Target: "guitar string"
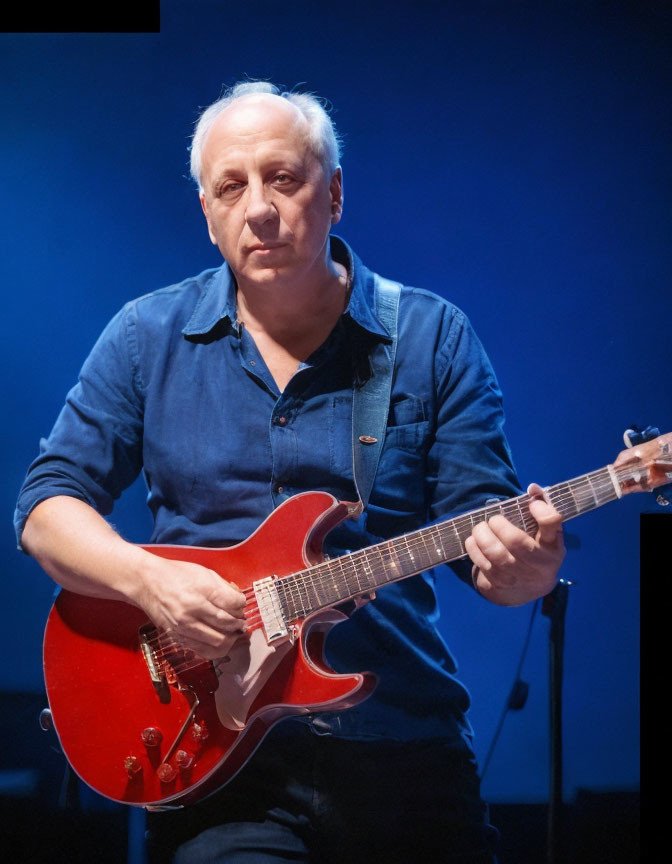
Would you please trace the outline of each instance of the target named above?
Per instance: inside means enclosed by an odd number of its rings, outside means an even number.
[[[370,565],[370,554],[377,553],[382,556],[386,550],[369,547],[373,551],[361,550],[361,554],[354,553],[358,560],[350,562],[350,574],[345,569],[346,565],[341,558],[322,563],[301,573],[283,577],[274,583],[286,601],[288,593],[300,601],[302,588],[308,603],[300,605],[305,612],[312,608],[307,587],[312,589],[318,602],[323,602],[318,591],[329,581],[336,587],[333,565],[337,566],[341,575],[357,577],[358,589],[363,590],[355,569],[362,565]],[[611,492],[614,488],[607,468],[557,485],[548,491],[556,506],[571,517],[603,503],[596,500],[598,494],[606,489]],[[453,522],[453,527],[458,536],[461,553],[463,543],[460,533],[471,530],[475,517],[480,517],[479,521],[497,513],[514,515],[514,522],[521,522],[525,531],[535,530],[536,524],[530,515],[522,512],[521,506],[529,503],[531,497],[523,495],[496,505],[458,517]],[[421,534],[415,537],[409,536],[386,541],[387,549],[405,564],[414,558],[413,552],[428,554],[427,545],[429,541],[440,541],[436,551],[443,551],[443,538],[432,536],[446,528],[449,522],[421,530]],[[577,499],[586,493],[590,507],[583,509]],[[428,558],[428,566],[439,562],[431,553]],[[621,472],[622,477],[629,478],[633,474],[629,468]],[[257,625],[259,619],[250,616],[251,626]],[[598,480],[602,487],[596,489],[592,480]],[[407,550],[400,549],[397,543],[406,543]],[[579,483],[588,486],[587,490],[580,490]],[[330,600],[342,598],[337,592]],[[255,589],[245,589],[249,595]],[[569,501],[569,508],[563,505]]]
[[[192,649],[183,649],[170,633],[166,631],[160,631],[156,627],[153,631],[155,635],[145,640],[146,644],[150,646],[154,652],[155,657],[160,660],[167,654]],[[255,600],[250,604],[246,604],[246,631],[249,632],[259,627],[262,623],[262,619]],[[241,592],[254,599],[254,588],[251,587]]]
[[[440,533],[452,524],[460,542],[458,548],[462,549],[463,541],[459,536],[460,528],[471,530],[476,516],[480,522],[494,514],[516,511],[526,531],[534,530],[536,524],[528,512],[523,513],[521,507],[530,504],[531,496],[523,495],[461,516],[447,522],[428,527],[405,537],[395,538],[382,544],[351,554],[345,562],[341,557],[321,563],[298,574],[294,574],[275,580],[274,585],[286,597],[289,580],[310,582],[315,592],[318,602],[322,602],[317,589],[325,586],[326,580],[330,579],[332,585],[336,586],[332,565],[336,565],[347,579],[348,575],[354,575],[361,590],[357,570],[359,565],[370,565],[370,554],[372,550],[382,557],[387,550],[406,562],[414,562],[413,551],[428,555],[427,543],[429,534]],[[608,467],[564,483],[559,484],[546,490],[555,507],[569,518],[613,500],[616,496]],[[248,630],[256,629],[263,623],[257,609],[249,607]],[[639,472],[628,468],[614,471],[619,481],[631,479]],[[170,645],[161,649],[165,653],[169,653],[172,646],[173,652],[182,650],[170,639]],[[254,596],[254,588],[250,587],[241,592],[250,597]],[[579,499],[583,495],[588,506],[582,509]],[[444,554],[442,540],[439,535],[440,545],[435,549]],[[404,543],[408,546],[406,551],[398,549],[398,543]],[[202,665],[205,661],[192,652],[199,659],[192,666]],[[608,493],[602,502],[597,499],[606,489]],[[300,598],[301,585],[296,585],[295,594]],[[428,566],[436,564],[432,555]],[[309,604],[305,612],[315,610]],[[578,484],[582,484],[589,488],[580,489]],[[162,641],[160,635],[157,639],[157,645]],[[183,663],[180,668],[183,672],[186,667]],[[593,480],[599,481],[596,488]],[[346,573],[346,567],[350,568],[350,573]],[[525,517],[529,517],[530,525]]]
[[[342,576],[357,575],[360,565],[367,565],[371,571],[371,553],[372,549],[382,557],[386,551],[391,552],[400,563],[407,565],[414,561],[413,551],[418,552],[423,547],[426,555],[426,537],[429,532],[439,534],[440,548],[444,554],[440,533],[449,523],[438,524],[421,530],[420,536],[396,538],[385,543],[383,548],[369,547],[351,555],[345,561],[341,558],[319,564],[301,573],[279,578],[274,584],[286,596],[285,588],[292,583],[288,580],[308,582],[314,588],[317,601],[322,602],[317,588],[324,587],[326,578],[331,578],[331,584],[335,584],[333,577],[333,564],[339,568]],[[530,496],[521,496],[458,518],[452,522],[462,550],[463,542],[459,534],[461,528],[471,531],[476,515],[479,521],[499,513],[516,514],[527,530],[534,530],[536,524],[528,512],[523,512],[520,505],[525,506],[531,501]],[[160,662],[173,654],[182,654],[183,660],[169,664],[174,674],[181,674],[209,663],[190,649],[184,649],[167,634],[159,634],[155,641],[158,647],[154,654]],[[581,510],[577,507],[576,496],[570,488],[560,493],[557,486],[548,492],[560,514],[575,514]],[[610,486],[613,493],[613,484],[602,482],[602,489],[596,490],[598,495]],[[591,489],[590,498],[585,499],[594,507],[597,503]],[[307,608],[302,607],[303,614],[314,610],[309,601]],[[300,586],[295,585],[295,595],[301,599]],[[244,593],[249,596],[254,594],[254,588],[247,588]],[[399,543],[406,543],[407,550],[399,549]],[[454,538],[451,538],[451,547],[455,548]],[[385,572],[385,561],[383,560],[383,572]],[[257,629],[253,625],[247,629]]]
[[[324,601],[320,596],[319,589],[324,588],[327,581],[336,587],[333,567],[329,564],[335,564],[344,576],[356,575],[359,590],[363,589],[358,577],[358,565],[370,564],[367,554],[368,550],[362,550],[357,560],[350,563],[350,574],[346,570],[346,565],[342,559],[335,559],[331,562],[326,562],[326,567],[322,564],[301,573],[282,578],[274,583],[283,595],[283,599],[287,600],[287,587],[290,587],[290,594],[301,601],[301,590],[304,586],[298,580],[311,586],[319,603]],[[576,499],[588,492],[587,500],[592,508],[600,502],[592,500],[597,497],[593,494],[596,490],[598,495],[605,489],[614,489],[609,476],[602,478],[602,489],[595,490],[589,474],[574,482],[574,490],[570,486],[571,480],[549,490],[557,507],[571,515],[575,515],[576,511],[581,512],[581,507],[576,506]],[[526,530],[533,530],[536,524],[529,514],[520,512],[520,505],[527,505],[530,500],[529,496],[518,497],[478,512],[482,518],[499,513],[514,513],[517,518],[513,521],[521,521]],[[418,538],[395,538],[400,542],[406,542],[407,550],[396,548],[394,540],[390,542],[390,550],[403,564],[413,560],[413,552],[421,551],[426,554],[428,540],[427,535],[433,528],[435,534],[446,526],[438,525],[425,530],[425,535]],[[455,528],[459,535],[461,529],[470,529],[474,522],[474,513],[458,518]],[[308,592],[304,590],[308,604],[300,603],[304,612],[313,608],[309,598]],[[259,622],[259,618],[250,616],[250,630]],[[583,491],[577,487],[579,482],[587,485],[589,489]],[[435,563],[433,555],[429,558],[428,567]],[[569,507],[563,507],[563,498],[571,503]],[[340,595],[337,593],[328,600],[341,599]],[[437,551],[443,549],[441,537]],[[437,537],[431,537],[435,544]],[[249,595],[254,589],[247,589]],[[602,468],[597,474],[604,473]],[[382,556],[384,550],[378,550]]]
[[[195,652],[190,652],[190,657],[179,664],[174,664],[172,667],[176,674],[183,672],[189,669],[196,668],[203,665],[208,662],[199,657]],[[607,503],[608,500],[613,500],[613,484],[607,483],[603,483],[603,489],[607,489],[611,486],[610,496],[601,502],[597,502],[597,496],[593,495],[591,489],[591,497],[594,501],[590,501],[590,508],[586,509],[591,509],[596,506],[600,506],[600,503]],[[570,493],[573,499],[571,507],[565,511],[570,514],[575,515],[580,512],[586,512],[577,507],[575,497],[572,493],[572,491],[570,488]],[[499,505],[493,508],[488,508],[495,512],[501,512],[505,507],[505,502],[502,502],[502,505]],[[554,488],[552,491],[555,495],[555,501],[554,503],[558,504],[559,497],[557,493],[558,493],[559,486]],[[523,515],[521,511],[519,514],[522,518],[523,524],[525,524],[526,528],[528,527],[525,521],[524,516],[530,514],[524,514]],[[520,503],[525,503],[525,496],[521,496],[521,500],[514,503],[517,505]],[[254,591],[253,587],[252,589],[246,589],[246,593],[251,595]],[[259,626],[261,622],[259,622],[255,625],[250,627],[249,629],[255,629]],[[339,561],[339,559],[335,559],[335,563],[342,565],[342,561]],[[533,519],[531,528],[535,528],[536,522],[535,524]],[[171,643],[173,648],[173,653],[175,653],[175,647],[174,643]],[[431,526],[431,528],[437,528],[440,526]],[[319,595],[316,591],[316,595],[319,601]],[[469,523],[469,528],[472,522],[470,518]],[[368,563],[365,558],[363,563]],[[401,540],[405,540],[407,538],[400,538]],[[599,494],[599,492],[604,490],[597,490]],[[585,482],[584,478],[580,479]],[[529,496],[526,500],[529,501]],[[468,520],[464,519],[465,523]],[[358,585],[361,589],[361,584]],[[514,509],[509,507],[508,509]],[[343,568],[341,565],[341,571]],[[359,583],[359,579],[357,579],[358,583]],[[276,580],[276,583],[280,580]],[[170,651],[167,648],[166,651]],[[558,484],[561,485],[566,485],[564,484]],[[422,538],[424,542],[424,538]],[[412,554],[410,557],[412,558]],[[178,652],[179,654],[179,647]]]
[[[183,649],[171,638],[159,637],[156,641],[158,646],[163,642],[163,646],[158,649],[156,653],[159,660],[163,659],[168,655],[178,653],[185,653],[185,649]],[[180,664],[176,663],[170,664],[176,673],[183,672],[191,668],[195,668],[208,662],[201,658],[194,651],[189,651],[189,657],[184,659]],[[261,624],[260,616],[257,615],[258,609],[250,607],[248,611],[252,613],[249,617],[248,622],[248,630],[257,629]],[[486,509],[485,513],[489,510],[494,513],[497,513],[507,509],[509,510],[518,509],[511,506],[511,501]],[[405,553],[397,549],[396,557],[398,558],[414,560],[412,552],[410,550],[410,543],[409,548]],[[340,565],[341,572],[344,573],[344,568],[342,560],[336,559],[332,562]],[[242,592],[249,596],[254,595],[254,588],[249,588]],[[520,496],[522,500],[514,502],[517,505],[529,501],[529,495],[525,501],[526,496]],[[471,527],[473,519],[461,519],[467,527]],[[522,518],[523,523],[527,527],[524,516],[529,514],[523,514],[520,512],[519,514]],[[430,526],[430,529],[438,529],[442,526]],[[318,592],[315,591],[319,603],[321,599]],[[572,512],[576,510],[575,505],[567,512]],[[366,564],[369,563],[364,556],[362,563]],[[424,537],[420,540],[426,545]],[[532,519],[532,528],[536,524]],[[330,569],[327,575],[333,575]],[[361,584],[357,578],[359,588],[361,588]],[[403,541],[407,538],[396,538]],[[418,544],[416,541],[415,547],[417,551]],[[277,585],[280,580],[275,580]],[[360,550],[364,553],[368,550]],[[434,562],[430,560],[430,566]],[[556,494],[556,505],[558,496]],[[334,583],[332,578],[332,585]],[[316,578],[315,574],[312,575]],[[425,547],[425,552],[427,551]],[[283,591],[282,593],[287,593]]]
[[[569,518],[613,500],[616,496],[608,469],[600,469],[600,471],[554,487],[549,492],[556,506]],[[412,563],[414,558],[413,553],[420,553],[421,566],[414,569],[419,572],[446,560],[454,560],[443,553],[438,559],[427,547],[429,540],[429,532],[433,531],[432,539],[436,541],[436,533],[451,523],[443,523],[428,529],[421,529],[419,536],[414,542],[411,535],[400,539],[408,546],[408,551],[403,550],[394,541],[386,541],[385,546],[381,548],[370,547],[362,552],[367,557],[353,556],[356,560],[351,562],[350,569],[361,564],[371,564],[369,550],[377,553],[382,557],[386,551],[392,554],[403,564]],[[469,533],[474,522],[474,516],[486,517],[498,512],[506,513],[512,510],[518,509],[518,505],[530,502],[529,496],[522,496],[518,498],[475,513],[467,514],[466,518],[458,517],[453,530],[464,529]],[[317,589],[324,586],[325,581],[330,579],[333,574],[331,570],[326,570],[326,577],[321,577],[316,567],[309,572],[294,577],[302,580],[309,576]],[[339,595],[320,598],[319,591],[315,591],[318,602],[324,605],[331,605],[335,602],[344,598]],[[316,610],[310,601],[306,604],[302,603],[299,591],[301,614]],[[536,529],[536,524],[530,516],[528,520],[523,517],[522,521],[528,531]],[[620,480],[632,476],[630,471],[620,471]],[[327,562],[326,567],[333,563],[338,563],[342,569],[341,559],[334,559],[334,562]],[[369,589],[378,585],[375,577]],[[445,540],[439,535],[439,548]],[[451,552],[455,549],[452,536],[451,539]],[[383,559],[383,569],[390,562]],[[581,489],[577,483],[581,483],[588,488]],[[402,575],[411,575],[411,570]],[[352,591],[349,596],[353,596],[357,592]],[[317,567],[324,569],[324,565],[317,565]],[[462,545],[459,552],[463,553]],[[297,615],[300,608],[296,608]],[[386,578],[386,582],[392,581]],[[515,506],[511,507],[512,502]]]
[[[378,545],[352,554],[350,568],[369,563],[372,554],[384,555],[385,551],[391,552],[404,563],[413,558],[413,553],[421,552],[427,554],[428,535],[445,529],[450,523],[441,523],[426,529],[420,529],[419,536],[408,535],[404,537],[385,542],[384,546]],[[520,518],[527,531],[535,529],[536,524],[529,514],[515,513],[519,509],[519,505],[529,503],[530,496],[521,496],[517,499],[512,499],[499,505],[459,517],[453,521],[453,527],[458,534],[465,531],[470,533],[472,527],[475,522],[474,517],[479,515],[479,521],[497,513],[513,513]],[[310,580],[317,588],[324,587],[325,582],[331,578],[333,569],[331,565],[336,564],[343,572],[343,558],[323,563],[299,574],[293,574],[289,577],[281,577],[288,580],[292,579],[296,582]],[[575,487],[574,492],[570,489],[563,493],[558,494],[558,486],[551,490],[555,495],[554,504],[568,516],[578,515],[582,508],[576,506],[576,499],[582,492]],[[610,489],[613,497],[613,485],[609,479],[605,478],[601,488],[596,490],[598,494]],[[597,506],[593,499],[592,491],[586,498],[591,508]],[[429,558],[428,567],[439,562],[433,554]],[[399,543],[406,543],[407,550],[400,549]],[[463,553],[462,545],[464,540],[460,537],[460,553]],[[579,478],[585,482],[589,482],[588,478]],[[300,597],[300,591],[293,592]],[[455,544],[451,543],[451,552]],[[310,602],[307,608],[312,608]],[[436,535],[432,539],[436,541]],[[276,584],[281,581],[277,579]],[[299,584],[297,588],[303,587]],[[558,484],[562,486],[567,484]]]

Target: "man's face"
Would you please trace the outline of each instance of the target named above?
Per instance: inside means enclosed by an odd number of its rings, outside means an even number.
[[[307,121],[296,108],[280,97],[265,95],[244,98],[225,109],[217,118],[205,140],[202,152],[201,201],[211,238],[231,267],[239,284],[262,284],[280,280],[300,278],[323,272],[329,227],[340,219],[341,187],[340,169],[330,178],[309,146]]]

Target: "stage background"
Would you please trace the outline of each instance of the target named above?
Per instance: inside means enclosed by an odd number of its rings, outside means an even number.
[[[449,297],[468,314],[488,351],[504,391],[508,434],[522,482],[554,483],[605,465],[623,448],[622,432],[633,424],[672,429],[670,394],[670,145],[672,74],[670,17],[663,3],[405,2],[276,3],[176,2],[162,2],[160,34],[0,34],[0,73],[3,111],[0,167],[4,190],[0,232],[4,324],[1,344],[3,381],[1,558],[4,662],[0,668],[0,691],[40,696],[42,631],[52,598],[52,585],[33,561],[17,552],[10,522],[16,495],[41,436],[47,435],[86,354],[104,325],[125,301],[219,263],[218,252],[210,245],[195,191],[187,175],[187,145],[198,109],[217,98],[222,87],[250,75],[327,96],[344,142],[345,211],[337,230],[374,271]],[[573,581],[566,618],[564,791],[568,801],[584,790],[635,792],[639,785],[640,624],[639,515],[658,508],[652,495],[634,495],[572,522],[564,576]],[[443,569],[441,627],[472,695],[477,754],[482,764],[513,680],[532,611],[489,606]],[[483,784],[490,801],[544,803],[548,793],[548,619],[537,614],[522,677],[531,685],[527,707],[507,717]],[[150,529],[140,480],[115,511],[113,521],[130,540],[143,541]],[[5,768],[21,768],[4,755]]]

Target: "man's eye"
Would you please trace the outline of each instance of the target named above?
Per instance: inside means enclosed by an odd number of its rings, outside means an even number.
[[[286,185],[294,180],[289,174],[281,173],[275,176],[275,182],[281,185]]]
[[[232,194],[238,191],[242,188],[243,184],[236,182],[230,182],[222,185],[219,190],[219,194],[222,195]]]

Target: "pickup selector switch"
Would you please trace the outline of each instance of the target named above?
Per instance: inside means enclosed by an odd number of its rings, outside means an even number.
[[[195,722],[192,728],[191,732],[191,736],[194,741],[198,744],[202,743],[208,738],[209,734],[208,730],[204,722],[198,723]]]
[[[124,768],[129,778],[134,779],[138,778],[142,772],[142,765],[137,757],[130,755],[124,759]]]

